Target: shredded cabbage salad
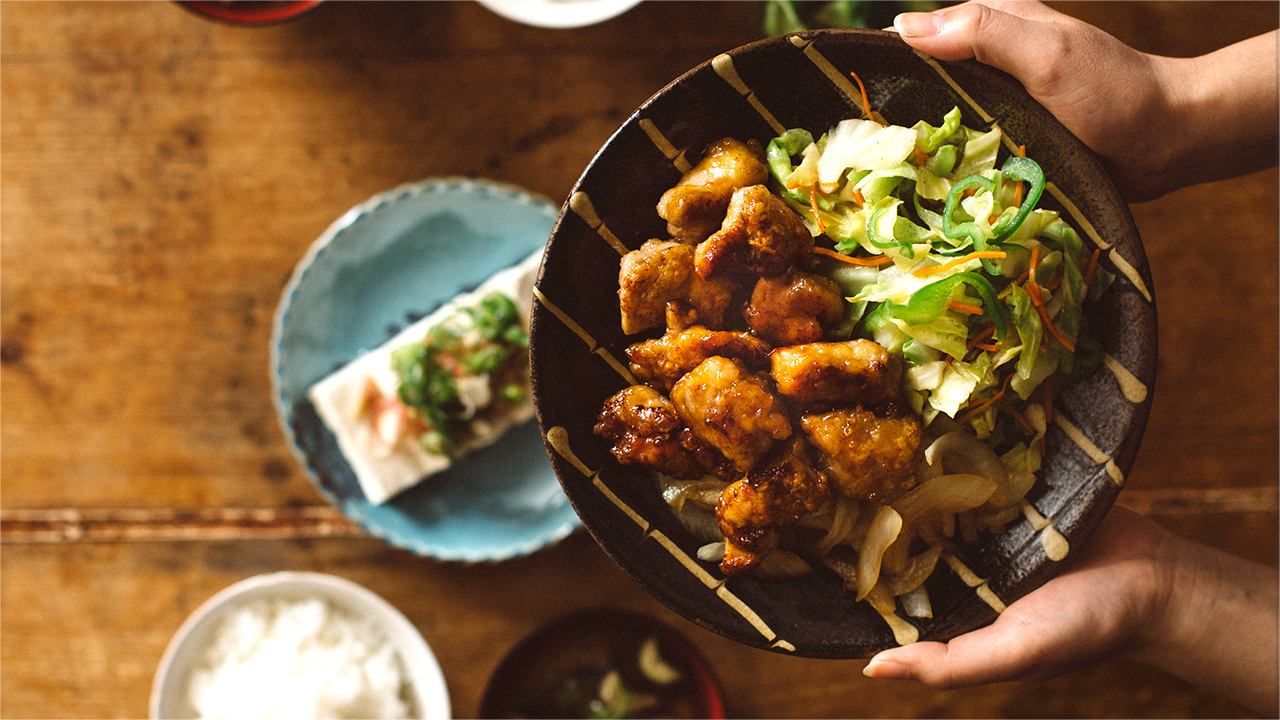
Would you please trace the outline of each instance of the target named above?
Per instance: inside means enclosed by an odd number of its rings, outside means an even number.
[[[1100,296],[1114,277],[1097,263],[1097,252],[1086,254],[1077,232],[1054,211],[1038,207],[1046,180],[1040,166],[1022,153],[1001,158],[1002,130],[979,131],[963,126],[959,107],[948,112],[937,127],[922,120],[910,128],[859,119],[846,119],[815,140],[807,129],[792,129],[771,140],[766,151],[773,190],[798,212],[813,235],[829,237],[830,249],[819,239],[820,271],[839,284],[850,305],[839,335],[869,337],[904,359],[904,393],[927,424],[943,414],[994,446],[1019,435],[1005,429],[1005,417],[1021,426],[1021,435],[1042,438],[1052,378],[1084,372],[1100,361],[1101,349],[1089,336],[1082,303]],[[1030,440],[1017,442],[1004,458],[1009,468],[1037,472],[1041,454]]]

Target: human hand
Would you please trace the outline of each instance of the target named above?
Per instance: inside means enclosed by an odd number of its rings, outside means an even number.
[[[1100,156],[1127,201],[1149,200],[1184,186],[1251,172],[1275,164],[1277,112],[1275,32],[1199,58],[1181,59],[1143,54],[1095,27],[1032,1],[973,0],[932,13],[903,13],[894,22],[905,43],[940,60],[975,59],[1014,75],[1033,97]]]
[[[1088,542],[1074,553],[1066,570],[1043,586],[1008,606],[993,624],[952,639],[949,643],[922,642],[880,652],[863,670],[869,677],[910,679],[944,690],[1011,680],[1041,680],[1057,676],[1143,641],[1144,632],[1159,617],[1162,604],[1169,595],[1173,573],[1165,562],[1161,531],[1148,519],[1119,507],[1110,512]]]
[[[1277,571],[1177,537],[1145,517],[1115,506],[1086,543],[1073,552],[1061,574],[1008,606],[993,624],[945,642],[923,642],[882,651],[870,660],[863,673],[874,678],[911,679],[941,690],[1007,681],[1049,679],[1110,656],[1147,664],[1209,689],[1271,718],[1278,710],[1280,682],[1277,678]]]

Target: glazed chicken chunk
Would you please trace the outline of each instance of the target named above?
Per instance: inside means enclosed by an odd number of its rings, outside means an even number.
[[[700,321],[713,327],[721,327],[736,284],[725,278],[706,280],[694,273],[694,247],[682,243],[653,239],[622,257],[619,273],[619,295],[622,329],[625,334],[634,334],[663,324],[667,303],[674,301],[687,301]]]
[[[794,265],[808,260],[814,245],[814,239],[799,216],[763,185],[753,185],[734,192],[719,230],[697,245],[695,256],[695,269],[704,279],[729,274],[748,274],[756,276],[768,276],[781,274]]]
[[[834,485],[834,490],[847,497],[878,502],[887,502],[914,486],[917,455],[923,435],[922,422],[915,416],[890,405],[877,408],[878,413],[860,406],[803,416],[799,423],[811,443],[822,452],[822,468]]]
[[[839,286],[828,278],[790,268],[783,276],[763,277],[756,283],[745,314],[752,333],[777,347],[815,342],[821,339],[825,328],[838,323],[844,316],[844,302]]]
[[[792,435],[792,426],[784,406],[772,392],[766,379],[749,372],[743,363],[716,355],[707,359],[676,382],[671,391],[671,398],[680,416],[695,437],[723,454],[738,473],[749,471],[777,442]]]
[[[883,347],[871,340],[856,339],[844,342],[810,343],[776,349],[770,356],[771,373],[781,395],[798,402],[857,403],[872,405],[899,397],[902,361]]]
[[[746,332],[710,330],[702,326],[696,325],[682,330],[669,329],[662,337],[630,345],[626,351],[630,364],[630,370],[638,380],[663,391],[669,391],[680,378],[712,356],[718,356],[740,360],[747,368],[758,370],[768,368],[770,346]]]
[[[732,138],[725,138],[710,146],[699,163],[681,178],[678,184],[664,194],[657,205],[658,214],[668,222],[668,231],[673,239],[690,244],[701,242],[720,227],[733,192],[738,188],[765,183],[769,174],[757,148]]]
[[[790,442],[785,456],[780,460],[749,472],[745,478],[731,484],[722,491],[716,510],[718,525],[726,540],[726,553],[720,567],[726,575],[753,569],[776,543],[776,530],[796,521],[805,514],[818,510],[832,494],[826,476],[813,468],[805,455],[808,446],[798,436]]]
[[[705,476],[706,470],[680,442],[680,435],[686,429],[670,400],[650,387],[636,385],[628,387],[606,400],[593,431],[610,443],[612,452],[620,463],[648,467],[675,478],[694,479]]]

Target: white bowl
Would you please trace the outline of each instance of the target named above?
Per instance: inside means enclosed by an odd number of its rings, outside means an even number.
[[[186,697],[188,679],[223,618],[231,611],[249,601],[272,597],[321,597],[379,627],[400,656],[407,683],[411,687],[415,716],[432,720],[447,720],[452,716],[449,695],[439,664],[420,632],[403,614],[376,594],[357,584],[336,576],[307,572],[278,572],[252,577],[231,585],[205,601],[180,627],[163,654],[154,679],[150,700],[150,718],[193,718],[197,713]]]
[[[477,0],[492,11],[509,19],[528,25],[551,28],[575,28],[594,24],[607,20],[623,13],[638,4],[642,0]]]

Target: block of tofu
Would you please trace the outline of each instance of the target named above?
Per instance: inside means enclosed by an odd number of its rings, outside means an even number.
[[[339,448],[352,467],[369,502],[380,505],[398,493],[449,467],[466,453],[497,441],[510,427],[532,419],[534,410],[525,374],[523,399],[511,404],[504,403],[500,413],[487,413],[491,398],[487,377],[458,377],[458,392],[471,415],[466,440],[450,455],[427,452],[412,429],[412,420],[404,405],[386,398],[396,398],[399,380],[392,364],[392,352],[411,343],[422,343],[432,328],[454,318],[492,291],[500,291],[515,301],[523,330],[527,333],[530,321],[533,286],[543,253],[540,249],[520,263],[495,274],[474,291],[460,295],[426,317],[402,331],[381,346],[362,355],[311,387],[308,394],[320,417],[335,435]],[[371,412],[370,397],[383,398],[384,411],[390,401],[390,411]]]

